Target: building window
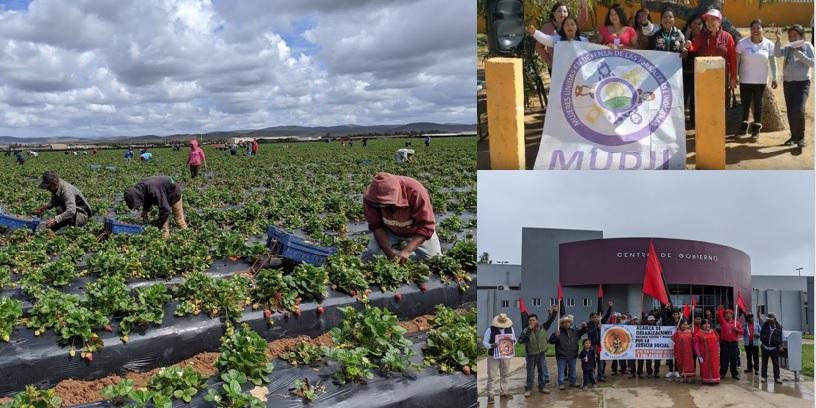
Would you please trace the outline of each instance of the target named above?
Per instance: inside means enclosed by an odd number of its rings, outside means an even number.
[[[552,306],[557,305],[557,299],[555,298],[550,298],[550,305]]]
[[[541,299],[539,298],[533,298],[532,301],[532,306],[536,307],[540,307],[541,305]]]
[[[516,300],[515,303],[515,308],[518,309],[519,309],[520,304],[519,300]]]
[[[501,303],[501,307],[504,308],[509,308],[509,300],[502,300]]]
[[[565,306],[575,307],[575,303],[574,298],[565,298]]]
[[[592,306],[592,300],[589,298],[584,298],[583,301],[583,306],[586,307]]]

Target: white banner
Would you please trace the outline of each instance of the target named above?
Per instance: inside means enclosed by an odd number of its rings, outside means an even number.
[[[604,169],[686,169],[686,147],[681,56],[676,53],[634,50],[616,50],[600,45],[575,41],[560,41],[554,47],[554,61],[547,109],[540,147],[534,168],[540,170],[572,169],[577,170]]]
[[[676,330],[676,326],[660,326],[603,324],[601,332],[601,360],[628,360],[641,359],[645,360],[658,359],[674,359],[674,345],[672,336]]]

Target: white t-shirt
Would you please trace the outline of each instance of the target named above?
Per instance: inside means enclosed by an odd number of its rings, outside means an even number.
[[[736,53],[741,55],[739,71],[739,82],[750,84],[765,84],[768,82],[769,70],[769,59],[773,57],[774,43],[765,38],[758,44],[753,43],[750,37],[745,37],[739,41],[736,47]]]

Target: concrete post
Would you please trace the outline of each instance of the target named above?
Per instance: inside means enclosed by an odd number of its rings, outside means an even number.
[[[696,168],[703,170],[721,170],[725,168],[725,61],[722,57],[696,57],[695,62],[695,111],[696,131],[695,136]]]
[[[522,58],[489,58],[485,64],[485,76],[487,95],[487,107],[489,142],[491,169],[496,170],[525,170],[524,105],[524,94],[522,68]]]

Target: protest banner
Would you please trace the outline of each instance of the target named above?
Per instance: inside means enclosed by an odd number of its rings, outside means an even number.
[[[514,338],[512,334],[498,334],[495,340],[497,347],[494,356],[495,359],[506,359],[513,358],[515,354],[515,343]]]
[[[569,169],[580,170],[603,169],[686,169],[686,149],[681,60],[680,54],[666,52],[616,49],[594,44],[576,41],[561,41],[555,44],[553,69],[549,101],[539,150],[534,168],[554,170]]]
[[[676,330],[676,326],[660,326],[603,324],[601,331],[601,360],[626,360],[641,359],[645,360],[660,359],[674,359],[674,344],[672,336]]]

